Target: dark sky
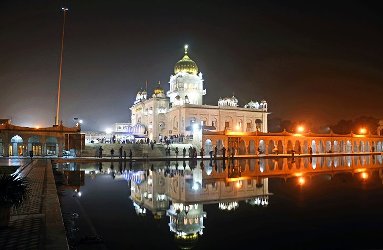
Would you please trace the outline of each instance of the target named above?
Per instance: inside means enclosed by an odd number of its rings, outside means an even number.
[[[308,120],[315,123],[333,123],[340,119],[350,119],[363,115],[370,115],[383,119],[383,32],[383,17],[381,9],[364,1],[273,1],[178,1],[75,0],[67,2],[70,9],[66,25],[62,87],[62,115],[65,125],[73,125],[73,117],[80,117],[85,121],[84,129],[97,129],[102,130],[116,122],[130,121],[130,107],[138,90],[148,81],[150,93],[159,79],[167,90],[170,75],[176,62],[183,56],[183,44],[189,43],[191,59],[195,60],[204,76],[207,92],[204,103],[216,105],[219,97],[229,96],[234,92],[242,106],[250,100],[267,100],[273,117],[295,120]],[[0,118],[13,118],[14,124],[43,126],[54,124],[62,15],[60,11],[63,1],[41,0],[30,1],[12,0],[1,0],[0,5]]]

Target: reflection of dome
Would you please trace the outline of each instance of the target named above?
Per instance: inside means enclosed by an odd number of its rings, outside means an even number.
[[[187,50],[188,48],[186,44],[185,47],[185,54],[183,58],[175,64],[174,71],[175,74],[182,72],[191,73],[189,74],[197,75],[198,71],[198,67],[196,63],[192,60],[190,58],[187,54]]]
[[[198,235],[196,232],[195,234],[185,235],[175,235],[174,239],[179,249],[191,249],[195,247],[198,241]]]

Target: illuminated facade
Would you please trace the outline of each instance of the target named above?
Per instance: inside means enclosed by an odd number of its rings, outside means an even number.
[[[169,85],[169,91],[166,93],[159,83],[151,97],[148,96],[146,91],[139,91],[136,97],[136,100],[131,108],[131,117],[132,125],[141,124],[145,126],[147,137],[152,140],[158,140],[166,136],[185,136],[185,138],[193,138],[197,130],[201,130],[218,131],[224,131],[253,132],[258,131],[263,132],[267,132],[267,103],[265,100],[258,102],[251,101],[242,107],[239,107],[237,98],[233,96],[231,97],[219,98],[217,106],[203,104],[203,97],[206,93],[203,77],[196,63],[188,55],[187,46],[185,46],[185,53],[182,59],[175,64],[174,70],[174,74],[170,76]]]

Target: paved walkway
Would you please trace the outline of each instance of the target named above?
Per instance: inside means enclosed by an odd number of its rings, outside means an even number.
[[[19,209],[13,209],[11,212],[11,219],[8,228],[0,229],[0,249],[68,249],[65,232],[62,220],[60,206],[58,200],[57,193],[50,161],[46,160],[36,160],[21,167],[20,175],[28,178],[30,185],[30,192],[29,197]]]

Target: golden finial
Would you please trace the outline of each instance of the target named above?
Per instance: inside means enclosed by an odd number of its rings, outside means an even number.
[[[185,54],[187,54],[188,46],[188,44],[185,44],[184,48],[185,50]]]

